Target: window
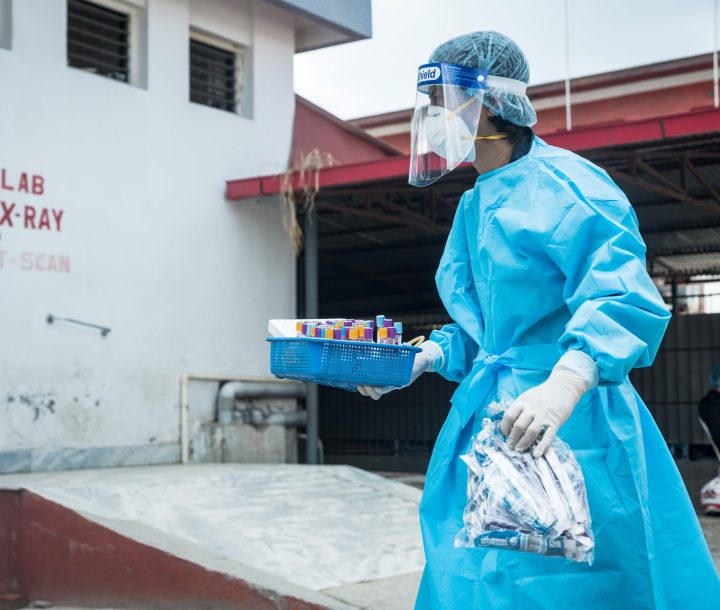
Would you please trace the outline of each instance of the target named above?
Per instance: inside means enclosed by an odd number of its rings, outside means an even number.
[[[86,0],[68,0],[67,43],[68,65],[77,68],[124,82],[131,82],[130,33],[130,15]]]
[[[215,42],[193,35],[190,40],[190,101],[235,113],[243,114],[239,76],[243,57],[240,49],[221,42]]]
[[[12,29],[12,9],[11,0],[0,0],[0,48],[11,49]]]

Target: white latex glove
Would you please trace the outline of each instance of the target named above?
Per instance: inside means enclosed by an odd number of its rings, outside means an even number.
[[[407,387],[415,381],[423,372],[436,370],[441,367],[443,360],[443,354],[442,350],[438,344],[432,341],[426,341],[419,346],[422,351],[415,354],[411,376],[409,383],[401,387]],[[358,385],[358,392],[375,400],[388,393],[399,388],[391,386]]]
[[[560,427],[570,416],[575,407],[585,393],[598,384],[597,366],[591,358],[582,352],[572,349],[561,357],[545,382],[521,394],[506,411],[501,422],[501,429],[506,436],[508,447],[519,452],[524,452],[533,444],[542,431],[543,435],[533,450],[533,456],[538,457],[544,455],[552,443]]]

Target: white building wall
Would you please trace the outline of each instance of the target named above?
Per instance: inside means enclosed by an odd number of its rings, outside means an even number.
[[[276,204],[230,203],[224,199],[224,180],[282,171],[289,155],[293,115],[292,63],[294,46],[292,17],[262,2],[219,0],[148,0],[147,13],[147,88],[135,87],[66,66],[66,1],[14,0],[11,50],[0,49],[0,170],[4,170],[5,185],[0,179],[0,202],[16,207],[0,228],[0,471],[177,461],[179,455],[178,404],[180,374],[187,372],[237,376],[268,375],[268,350],[264,338],[268,318],[293,316],[295,309],[295,263]],[[250,119],[188,102],[188,33],[191,25],[251,47],[254,117]],[[93,330],[61,322],[46,323],[48,313],[105,325],[113,329],[106,338]],[[18,192],[23,172],[42,177],[43,194]],[[37,227],[46,208],[49,228],[24,227],[24,206],[34,207]]]

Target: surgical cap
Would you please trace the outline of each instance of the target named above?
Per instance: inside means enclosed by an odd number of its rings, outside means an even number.
[[[709,376],[709,385],[714,388],[720,387],[720,361],[713,366],[713,367],[711,372]]]
[[[488,74],[519,80],[525,83],[529,83],[529,68],[527,60],[519,46],[509,37],[494,31],[477,31],[454,38],[442,44],[433,51],[430,57],[429,62],[457,64],[487,70]],[[518,95],[503,91],[496,91],[491,88],[486,90],[483,102],[488,108],[505,120],[520,126],[530,126],[538,122],[535,111],[526,95]]]

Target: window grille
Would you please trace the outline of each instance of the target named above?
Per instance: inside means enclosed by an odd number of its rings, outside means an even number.
[[[237,91],[237,80],[238,54],[191,38],[190,43],[190,101],[231,112],[237,112],[238,108]]]
[[[68,0],[67,45],[68,65],[117,80],[129,83],[130,75],[129,38],[130,15],[84,0]]]

